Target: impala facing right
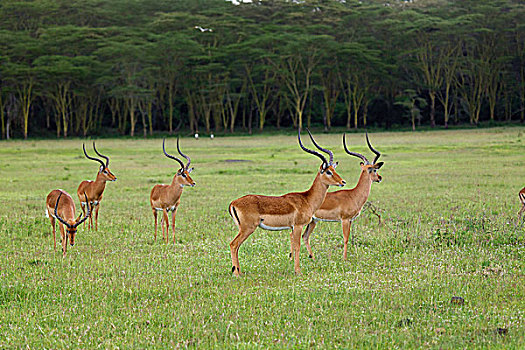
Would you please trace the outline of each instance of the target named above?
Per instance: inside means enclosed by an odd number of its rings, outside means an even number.
[[[152,189],[150,195],[150,204],[153,212],[155,224],[154,238],[156,242],[157,230],[157,212],[162,210],[161,225],[164,240],[168,243],[169,223],[168,212],[172,212],[172,225],[173,241],[175,244],[175,219],[178,207],[180,203],[180,198],[184,187],[189,186],[193,187],[196,184],[190,176],[193,168],[189,168],[191,161],[190,157],[181,152],[179,146],[179,138],[177,138],[177,149],[180,155],[186,159],[187,161],[186,165],[178,158],[167,153],[165,149],[165,138],[163,141],[163,151],[165,156],[178,162],[180,166],[180,168],[175,175],[170,185],[164,184],[155,185]]]
[[[305,151],[320,158],[322,162],[316,177],[309,190],[302,192],[289,193],[281,196],[247,195],[233,201],[229,206],[229,212],[240,231],[230,243],[232,263],[232,271],[236,276],[240,276],[240,268],[238,254],[240,246],[254,231],[258,227],[268,230],[292,230],[290,236],[293,255],[295,259],[294,266],[296,274],[300,274],[299,254],[301,233],[304,226],[310,222],[313,215],[324,201],[329,185],[344,186],[346,182],[334,171],[338,163],[333,163],[333,155],[331,151],[320,147],[315,141],[309,131],[308,132],[313,143],[317,148],[329,155],[329,161],[319,152],[305,148],[302,143],[299,130],[298,135],[299,146]]]
[[[303,235],[303,239],[311,258],[313,258],[313,254],[310,245],[310,236],[318,221],[330,221],[341,222],[342,226],[344,243],[344,249],[343,258],[347,260],[347,250],[351,224],[354,219],[358,217],[365,203],[367,202],[373,182],[381,182],[382,178],[377,172],[384,163],[382,162],[376,163],[381,154],[371,146],[366,132],[366,142],[371,151],[377,155],[371,164],[363,154],[349,151],[346,145],[346,138],[343,134],[343,145],[346,152],[351,155],[361,159],[361,173],[357,184],[353,189],[336,191],[328,193],[322,205],[315,213],[312,221],[307,227]]]

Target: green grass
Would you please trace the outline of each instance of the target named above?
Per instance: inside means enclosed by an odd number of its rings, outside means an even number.
[[[373,185],[370,200],[380,210],[385,224],[381,226],[370,212],[364,212],[351,228],[356,242],[349,248],[349,259],[343,262],[341,229],[338,223],[319,223],[311,239],[316,260],[308,259],[303,245],[301,252],[302,275],[295,277],[289,258],[289,232],[255,231],[240,249],[241,278],[232,278],[229,243],[237,232],[226,208],[232,199],[251,193],[276,195],[309,188],[319,164],[318,159],[299,150],[295,136],[271,136],[181,139],[182,150],[193,157],[195,188],[185,188],[176,223],[176,244],[153,243],[153,217],[149,204],[149,192],[156,183],[169,183],[178,165],[162,155],[161,140],[103,139],[96,145],[102,153],[111,155],[110,169],[118,178],[116,183],[108,183],[101,206],[99,232],[89,232],[81,226],[74,248],[69,247],[67,257],[54,250],[49,220],[44,216],[45,196],[56,187],[75,194],[81,180],[94,179],[98,165],[82,156],[81,140],[0,142],[0,348],[95,348],[215,347],[220,348],[482,348],[521,348],[525,346],[525,226],[515,226],[525,166],[525,127],[491,129],[371,134],[372,144],[383,153],[382,183]],[[317,141],[334,150],[339,173],[353,188],[359,175],[359,160],[343,153],[340,135],[317,135]],[[350,149],[372,156],[365,146],[364,135],[349,134]],[[450,302],[453,295],[465,299],[464,305]],[[176,153],[174,137],[168,141],[168,149]]]

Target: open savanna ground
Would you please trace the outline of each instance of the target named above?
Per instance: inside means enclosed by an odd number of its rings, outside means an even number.
[[[49,220],[44,216],[45,197],[52,189],[61,188],[72,194],[79,210],[76,188],[82,180],[95,179],[98,163],[83,158],[81,140],[0,142],[0,347],[58,348],[203,347],[232,348],[320,348],[493,347],[520,348],[525,346],[525,225],[515,225],[519,207],[518,192],[525,184],[525,127],[468,130],[370,134],[371,143],[383,153],[382,183],[373,185],[369,200],[381,211],[383,226],[368,209],[355,221],[352,231],[354,239],[346,262],[342,258],[342,239],[340,223],[318,223],[311,241],[316,260],[309,259],[303,245],[301,252],[302,275],[296,275],[289,259],[290,239],[288,231],[270,232],[257,229],[240,249],[241,278],[232,277],[229,243],[237,231],[226,209],[233,199],[249,193],[275,195],[308,189],[320,164],[319,159],[300,150],[296,135],[181,139],[181,149],[192,157],[194,188],[185,188],[176,221],[176,242],[153,241],[153,217],[149,203],[150,190],[157,183],[169,183],[179,166],[162,154],[162,139],[98,139],[97,149],[111,158],[110,167],[119,180],[107,184],[101,206],[98,233],[81,226],[74,245],[64,259],[59,249],[54,251]],[[360,173],[359,160],[343,153],[340,133],[316,134],[316,141],[334,151],[338,172],[352,189]],[[362,132],[347,135],[349,148],[372,158]],[[176,154],[175,136],[167,139],[167,150]]]

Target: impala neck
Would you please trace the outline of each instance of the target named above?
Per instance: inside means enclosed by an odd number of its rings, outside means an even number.
[[[328,185],[322,183],[320,178],[321,174],[318,172],[316,177],[310,188],[306,193],[307,199],[314,211],[315,211],[320,207],[324,200],[328,189]]]
[[[183,178],[182,176],[177,173],[173,178],[171,185],[173,188],[178,189],[181,191],[183,190],[182,182]]]
[[[102,194],[104,190],[106,185],[106,181],[107,181],[102,174],[102,173],[99,172],[97,175],[96,179],[94,182],[93,189],[94,187],[94,193],[95,193],[97,198]]]
[[[368,199],[370,193],[372,182],[371,177],[367,170],[362,170],[357,185],[353,188],[355,196],[354,198],[359,206],[361,207],[365,204]]]

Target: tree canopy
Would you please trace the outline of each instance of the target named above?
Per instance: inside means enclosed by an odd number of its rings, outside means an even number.
[[[525,121],[525,5],[519,0],[305,0],[301,1],[257,0],[248,3],[219,0],[174,1],[160,0],[3,0],[0,4],[0,109],[2,138],[54,135],[58,137],[83,136],[112,133],[146,136],[156,131],[218,132],[261,131],[267,128],[322,126],[327,130],[335,126],[360,128],[372,125],[384,127],[429,125],[447,127],[451,124],[468,123],[475,125],[483,121]]]

